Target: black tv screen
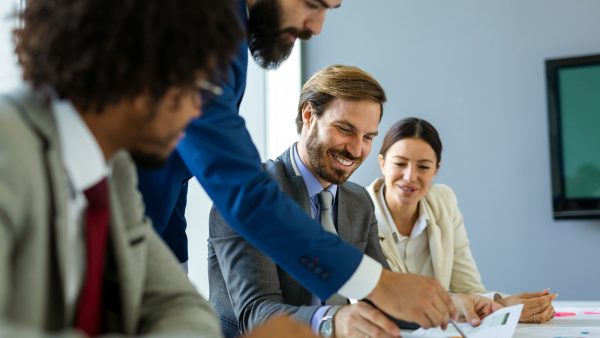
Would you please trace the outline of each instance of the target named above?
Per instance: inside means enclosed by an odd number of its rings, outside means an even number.
[[[546,66],[549,124],[552,185],[553,195],[553,213],[555,219],[584,218],[600,218],[600,55],[585,56],[546,60]]]

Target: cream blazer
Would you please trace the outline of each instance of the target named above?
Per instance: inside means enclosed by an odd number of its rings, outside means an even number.
[[[432,186],[428,193],[422,201],[421,205],[425,208],[428,215],[428,222],[426,230],[435,278],[450,292],[463,293],[475,293],[480,294],[486,292],[481,280],[480,275],[470,249],[469,242],[461,213],[458,208],[456,196],[449,186],[438,184]],[[367,189],[375,205],[375,212],[378,225],[380,241],[381,246],[392,271],[403,272],[401,259],[394,244],[391,229],[395,228],[395,224],[388,224],[384,211],[387,206],[381,198],[379,193],[384,183],[383,178],[377,178]]]

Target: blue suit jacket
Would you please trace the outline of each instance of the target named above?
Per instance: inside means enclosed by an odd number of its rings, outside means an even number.
[[[260,157],[245,126],[245,121],[239,114],[239,108],[245,89],[248,56],[247,44],[244,40],[234,58],[222,84],[224,92],[203,109],[203,115],[191,123],[186,132],[186,136],[180,143],[166,165],[160,170],[140,172],[140,189],[143,193],[148,215],[152,218],[156,228],[181,261],[187,261],[187,242],[184,214],[187,190],[187,182],[192,175],[196,177],[228,224],[251,243],[270,257],[312,292],[325,299],[338,290],[352,275],[361,261],[362,253],[336,236],[325,232],[319,223],[308,217],[301,207],[279,189],[278,184],[262,171]],[[243,26],[247,24],[245,0],[239,0],[239,9]]]

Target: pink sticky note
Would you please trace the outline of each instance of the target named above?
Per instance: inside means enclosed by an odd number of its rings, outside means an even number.
[[[594,311],[586,311],[588,312],[584,312],[584,314],[589,315],[600,315],[600,312]]]
[[[576,316],[576,313],[572,312],[557,312],[553,315],[556,317],[563,317],[572,316]]]

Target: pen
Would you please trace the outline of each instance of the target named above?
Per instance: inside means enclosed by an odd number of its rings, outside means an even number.
[[[453,326],[463,338],[467,338],[466,334],[463,333],[463,332],[457,325],[454,321],[454,320],[451,319],[449,320],[450,322]]]

